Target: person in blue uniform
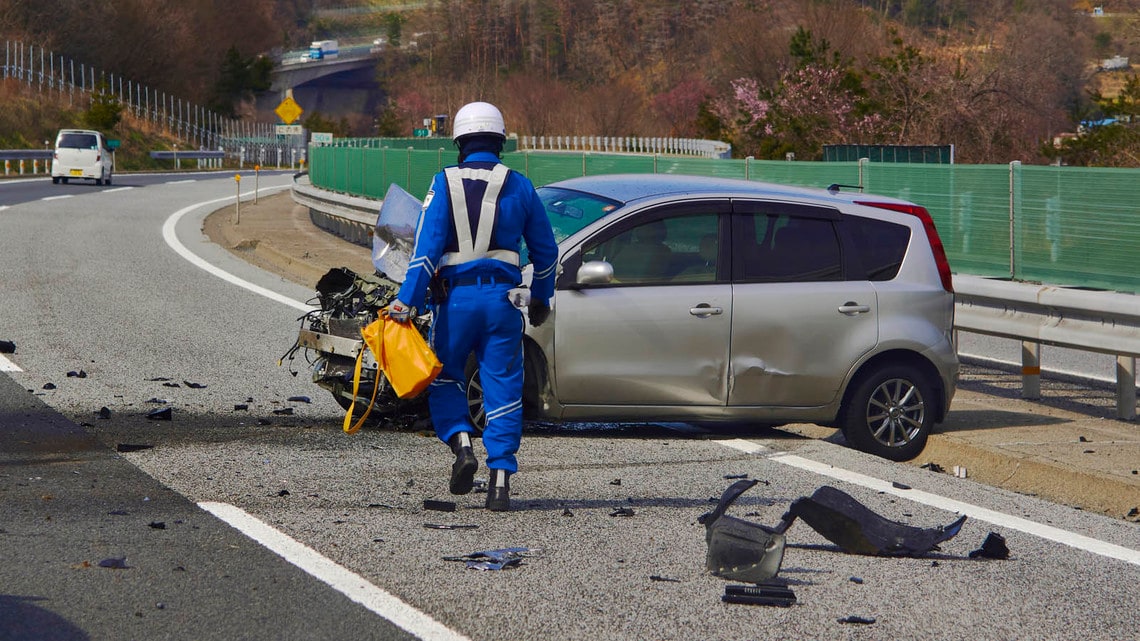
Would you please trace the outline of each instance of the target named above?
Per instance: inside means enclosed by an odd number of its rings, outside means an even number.
[[[428,406],[436,435],[450,446],[455,457],[448,486],[453,495],[470,493],[478,465],[471,443],[472,424],[468,412],[465,369],[469,354],[474,353],[479,365],[486,419],[483,436],[490,478],[485,507],[496,512],[509,510],[509,477],[518,470],[516,455],[522,437],[523,344],[524,319],[520,310],[509,300],[508,292],[521,284],[519,245],[524,240],[534,271],[530,286],[529,321],[537,327],[548,318],[553,293],[557,247],[548,215],[530,180],[499,162],[506,131],[500,110],[487,102],[474,102],[461,107],[453,122],[453,139],[459,150],[459,164],[436,174],[425,197],[406,278],[397,297],[388,308],[389,318],[405,323],[423,306],[430,281],[437,278],[443,300],[433,300],[432,346],[444,367],[429,389]]]

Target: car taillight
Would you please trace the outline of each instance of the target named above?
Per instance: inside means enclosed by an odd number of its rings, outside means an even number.
[[[922,206],[908,204],[864,201],[855,201],[855,204],[889,210],[916,216],[922,221],[936,264],[940,277],[942,285],[947,292],[953,292],[952,277],[948,260],[942,243],[936,229],[932,218],[927,210]]]

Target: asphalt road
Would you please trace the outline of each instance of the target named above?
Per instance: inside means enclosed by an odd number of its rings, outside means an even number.
[[[482,495],[448,496],[446,449],[428,433],[370,429],[349,437],[339,431],[341,409],[305,379],[276,364],[295,336],[300,307],[312,292],[241,262],[201,236],[201,220],[236,192],[232,174],[186,180],[119,177],[110,189],[78,186],[9,198],[0,184],[0,339],[17,341],[11,372],[0,372],[0,552],[0,639],[326,639],[330,638],[535,639],[991,639],[1116,639],[1133,637],[1140,593],[1140,526],[882,459],[772,429],[711,432],[681,425],[535,427],[524,439],[523,472],[512,480],[517,510],[501,515],[482,510]],[[734,506],[733,515],[774,526],[792,500],[827,484],[839,487],[889,519],[929,528],[969,514],[961,534],[922,559],[846,555],[801,522],[792,527],[780,577],[798,596],[790,609],[722,604],[725,581],[705,572],[705,533],[697,518],[738,474],[764,481]],[[515,546],[532,550],[521,568],[477,572],[442,557]],[[991,531],[1003,534],[1013,555],[1007,561],[969,558]],[[456,512],[426,511],[425,499],[455,500]],[[287,185],[287,176],[261,176],[262,185]],[[874,624],[839,623],[849,615],[875,618]],[[152,420],[148,413],[169,407],[172,420]],[[424,524],[476,526],[437,530]]]

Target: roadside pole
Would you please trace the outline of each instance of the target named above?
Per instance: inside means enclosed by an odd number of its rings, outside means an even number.
[[[235,174],[234,178],[237,186],[236,202],[235,207],[235,225],[240,224],[240,184],[241,178],[240,174]]]

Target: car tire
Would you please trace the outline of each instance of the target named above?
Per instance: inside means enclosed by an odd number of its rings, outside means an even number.
[[[480,371],[477,362],[473,355],[469,359],[465,369],[466,375],[466,389],[468,412],[468,417],[475,429],[472,435],[477,437],[481,436],[486,425],[486,417],[484,405],[483,390],[480,377]]]
[[[105,185],[109,186],[112,185],[112,175],[108,174],[104,181]]]
[[[65,177],[62,177],[61,180],[63,184],[69,184],[69,178]]]
[[[920,370],[908,365],[891,365],[874,371],[860,379],[844,410],[842,428],[847,440],[857,449],[894,461],[905,461],[914,458],[923,450],[933,426],[935,411],[934,404],[935,392],[934,387]]]
[[[52,178],[52,183],[55,184],[59,184],[60,180],[60,177],[54,176]]]

